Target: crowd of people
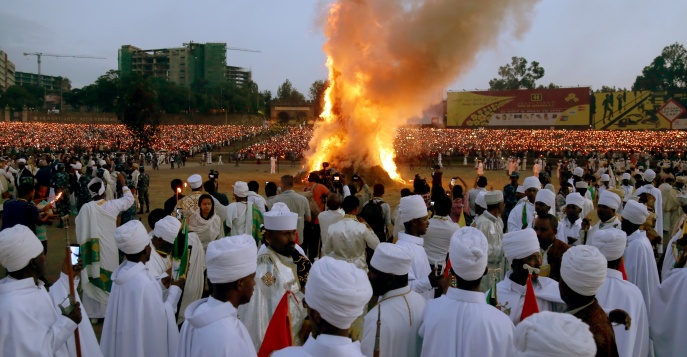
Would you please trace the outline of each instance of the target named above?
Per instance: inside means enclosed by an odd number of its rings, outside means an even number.
[[[313,131],[312,127],[290,127],[283,132],[273,136],[263,141],[251,145],[239,152],[245,157],[249,159],[254,159],[258,156],[263,158],[271,156],[275,156],[282,159],[288,159],[292,156],[298,158],[309,148],[309,142],[312,137]]]

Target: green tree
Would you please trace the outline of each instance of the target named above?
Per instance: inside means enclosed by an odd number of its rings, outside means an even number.
[[[5,108],[5,106],[9,106],[12,110],[21,111],[25,105],[29,109],[35,109],[40,108],[43,104],[43,90],[36,86],[30,86],[14,85],[7,88],[6,91],[0,94],[0,108]]]
[[[319,116],[321,114],[324,103],[324,97],[326,89],[329,87],[329,80],[317,80],[312,83],[309,92],[309,98],[314,104],[315,113]]]
[[[511,63],[499,67],[498,74],[501,78],[495,78],[489,81],[490,90],[505,90],[528,89],[534,89],[536,86],[536,81],[542,78],[545,72],[538,62],[533,61],[528,65],[528,61],[522,57],[512,57]]]
[[[286,103],[296,104],[300,104],[305,102],[305,98],[303,94],[293,87],[292,83],[287,79],[278,87],[276,100]]]
[[[119,120],[134,134],[136,141],[134,149],[149,148],[153,138],[157,132],[161,117],[159,99],[151,80],[137,73],[134,73],[121,79],[120,85],[117,90],[118,94],[115,99],[115,112]]]
[[[637,76],[632,90],[667,91],[672,94],[679,90],[687,87],[687,51],[683,45],[678,43],[674,43],[664,48],[659,56],[655,58],[649,66],[644,67],[641,75]]]

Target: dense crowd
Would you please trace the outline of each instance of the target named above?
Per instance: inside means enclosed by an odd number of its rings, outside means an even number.
[[[313,134],[312,127],[292,127],[279,134],[275,135],[264,141],[256,143],[240,151],[246,158],[254,158],[258,155],[264,158],[268,155],[275,155],[280,158],[285,159],[292,155],[297,157],[302,153],[308,149],[309,142]]]

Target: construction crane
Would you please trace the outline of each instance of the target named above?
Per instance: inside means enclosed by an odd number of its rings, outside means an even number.
[[[42,86],[41,65],[41,60],[42,56],[55,57],[59,58],[60,57],[76,58],[93,59],[107,59],[103,57],[88,56],[72,55],[64,55],[48,53],[36,52],[29,52],[31,53],[24,52],[23,55],[26,56],[37,56],[38,72],[38,82],[39,86]]]

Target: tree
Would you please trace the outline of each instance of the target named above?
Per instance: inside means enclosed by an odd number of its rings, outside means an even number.
[[[8,87],[6,91],[0,95],[0,108],[4,109],[7,106],[16,111],[22,111],[24,106],[30,109],[40,108],[43,103],[43,90],[36,86],[30,86],[15,85]]]
[[[678,43],[674,43],[664,48],[659,56],[655,58],[649,66],[644,67],[640,76],[637,76],[632,90],[667,91],[672,94],[681,89],[687,88],[687,51],[683,45]]]
[[[304,95],[300,93],[297,89],[295,89],[290,81],[287,78],[279,87],[277,91],[277,100],[281,102],[297,104],[304,103],[305,99]]]
[[[490,90],[504,90],[527,89],[532,89],[536,87],[535,82],[543,77],[545,72],[543,67],[540,67],[539,63],[533,60],[528,67],[528,61],[522,57],[512,57],[512,63],[499,67],[498,73],[501,78],[495,78],[489,81]]]
[[[329,87],[329,80],[317,80],[312,83],[309,91],[309,95],[310,99],[314,104],[315,113],[319,116],[322,111],[322,107],[324,106],[324,97],[326,89]]]
[[[133,133],[136,139],[136,148],[150,147],[151,142],[157,131],[161,117],[158,95],[153,88],[152,81],[148,78],[136,73],[134,73],[122,79],[118,88],[118,95],[115,99],[115,111],[119,120]]]

